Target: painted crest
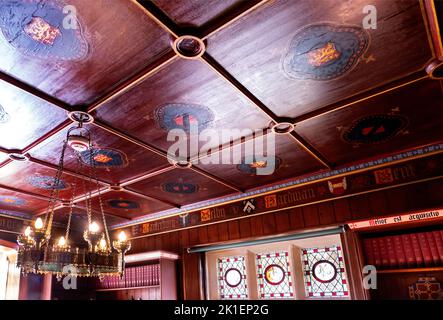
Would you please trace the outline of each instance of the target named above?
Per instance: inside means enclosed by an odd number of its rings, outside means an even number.
[[[201,220],[202,222],[209,221],[213,218],[212,217],[210,209],[205,209],[200,211]]]
[[[190,183],[178,182],[169,182],[162,185],[162,188],[164,192],[180,194],[190,194],[194,193],[198,191],[198,186]]]
[[[26,204],[26,201],[23,199],[17,197],[11,196],[0,196],[0,203],[11,206],[22,206]]]
[[[245,158],[243,158],[240,164],[237,165],[237,169],[242,172],[251,175],[257,175],[257,169],[260,168],[264,168],[268,166],[270,164],[266,162],[268,161],[254,159],[254,161],[247,163]],[[279,157],[274,157],[274,172],[278,170],[280,168],[282,161]]]
[[[337,78],[351,71],[357,64],[368,48],[369,44],[369,35],[364,29],[358,26],[342,25],[327,23],[320,23],[307,26],[298,31],[292,39],[288,50],[283,60],[283,71],[290,77],[295,79],[330,80]]]
[[[394,176],[391,168],[383,168],[385,169],[376,170],[372,173],[374,173],[375,181],[377,185],[382,184],[386,184],[393,183],[394,181]]]
[[[210,109],[204,106],[194,104],[174,103],[166,104],[156,109],[154,117],[157,124],[160,128],[166,131],[174,129],[182,129],[189,134],[191,125],[195,125],[200,132],[210,126],[214,120],[214,114]]]
[[[342,177],[342,178],[333,179],[328,181],[328,187],[331,194],[338,195],[345,193],[345,192],[347,188],[347,182],[346,177]]]
[[[373,115],[361,118],[355,121],[342,135],[343,140],[349,143],[356,144],[372,144],[381,143],[389,140],[404,130],[405,130],[409,123],[408,119],[404,116],[391,114],[380,114],[378,115]]]
[[[91,161],[95,167],[122,167],[126,166],[128,162],[126,156],[123,152],[112,149],[108,149],[96,148],[97,149],[87,150],[80,152],[80,157],[82,162],[87,165],[91,165]]]
[[[435,277],[420,277],[417,282],[409,286],[409,295],[411,300],[443,300],[443,292],[441,289],[441,285]]]
[[[63,12],[64,5],[61,1],[45,0],[47,1],[31,0],[20,1],[12,0],[3,0],[0,12],[0,28],[7,42],[15,48],[21,53],[47,59],[66,60],[76,60],[83,59],[88,53],[89,49],[89,45],[84,36],[81,22],[77,19],[76,28],[64,28],[63,25],[66,16]]]
[[[178,216],[180,226],[183,227],[185,227],[189,225],[190,223],[190,217],[189,213],[184,213],[186,214],[182,214]]]
[[[131,210],[140,208],[140,206],[138,202],[127,200],[113,199],[108,201],[108,205],[112,208],[119,209]]]
[[[57,190],[63,190],[69,188],[68,184],[64,181],[60,179],[60,180],[56,181],[55,177],[47,176],[35,175],[37,176],[31,176],[27,178],[27,182],[33,186],[39,189],[50,190],[54,189]]]
[[[254,199],[250,199],[242,201],[243,207],[243,212],[249,214],[254,212],[256,208],[256,200]]]

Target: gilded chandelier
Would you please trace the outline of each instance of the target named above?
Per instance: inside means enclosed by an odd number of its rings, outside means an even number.
[[[28,226],[22,235],[18,237],[17,241],[19,245],[17,264],[24,274],[30,273],[43,274],[55,274],[58,278],[68,274],[72,276],[96,276],[101,278],[107,275],[123,275],[125,266],[124,261],[125,253],[130,250],[131,244],[123,231],[118,235],[118,239],[111,244],[100,192],[100,188],[93,158],[93,150],[90,131],[83,127],[87,115],[78,112],[76,119],[78,126],[69,129],[63,145],[57,171],[51,186],[51,194],[48,206],[44,219],[37,218],[33,227]],[[73,149],[76,157],[76,174],[83,173],[87,176],[88,184],[83,180],[78,183],[78,176],[72,185],[72,196],[69,202],[69,212],[65,234],[56,241],[52,241],[52,229],[55,207],[59,199],[59,186],[63,169],[65,152],[68,146]],[[88,225],[83,234],[83,238],[86,242],[84,247],[76,247],[70,240],[70,233],[71,221],[78,184],[82,184],[85,192],[84,198]],[[103,232],[98,222],[93,220],[92,199],[92,185],[96,186],[96,195],[95,200],[99,201],[100,209],[98,215],[101,220]],[[84,165],[81,156],[88,152],[89,163]]]

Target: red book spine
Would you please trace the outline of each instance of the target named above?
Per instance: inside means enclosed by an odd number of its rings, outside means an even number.
[[[436,245],[439,254],[440,264],[442,267],[443,265],[443,238],[439,231],[432,231],[433,235]]]
[[[157,270],[156,275],[157,279],[156,277],[156,285],[159,285],[160,283],[160,264],[157,264],[156,267]]]
[[[385,244],[386,246],[389,263],[390,268],[391,267],[395,267],[398,265],[397,258],[393,241],[393,238],[390,236],[386,237],[384,237]]]
[[[143,275],[142,278],[142,286],[146,286],[146,281],[147,283],[146,277],[147,279],[146,272],[146,266],[144,266],[146,265],[142,266],[141,271]]]
[[[136,269],[136,273],[137,287],[140,287],[142,285],[141,282],[140,266],[137,266]]]
[[[411,241],[412,247],[417,265],[420,267],[424,265],[424,260],[418,237],[418,235],[416,234],[410,234]]]
[[[123,277],[119,275],[116,276],[117,278],[116,282],[117,281],[118,288],[125,288],[126,285],[124,275],[123,276]]]
[[[427,241],[425,233],[418,233],[417,235],[419,243],[422,253],[425,266],[431,266],[432,264],[432,259],[431,250]]]
[[[131,269],[131,287],[136,287],[136,278],[135,269],[133,266]]]
[[[379,250],[380,251],[381,263],[382,267],[388,267],[390,266],[389,261],[388,253],[386,244],[384,236],[383,238],[378,238]]]
[[[440,261],[439,253],[437,247],[435,240],[433,236],[432,232],[426,232],[425,234],[430,250],[433,263],[434,266],[438,266]]]
[[[398,264],[400,267],[404,267],[407,265],[407,261],[405,252],[403,247],[402,240],[401,236],[396,235],[398,236],[393,236],[394,251],[395,249]]]
[[[363,243],[364,251],[365,251],[366,263],[369,265],[374,265],[374,258],[372,244],[372,240],[370,239],[364,239]]]
[[[143,287],[143,266],[139,266],[141,267],[138,267],[138,275],[140,279],[140,287]]]
[[[401,236],[404,250],[405,252],[407,264],[408,267],[415,267],[417,263],[414,252],[411,239],[409,235],[410,234],[406,234]]]
[[[374,264],[376,267],[380,267],[381,265],[381,259],[380,252],[377,239],[373,238],[375,239],[371,239],[372,243],[373,252],[374,260]]]

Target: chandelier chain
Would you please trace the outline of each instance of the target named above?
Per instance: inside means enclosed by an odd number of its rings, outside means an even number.
[[[53,182],[53,187],[52,187],[50,199],[48,205],[48,209],[45,215],[45,219],[46,235],[51,235],[52,223],[54,214],[55,204],[58,199],[59,201],[59,188],[61,177],[64,167],[64,157],[67,146],[67,139],[63,144],[61,155],[58,168],[56,174],[56,176]]]

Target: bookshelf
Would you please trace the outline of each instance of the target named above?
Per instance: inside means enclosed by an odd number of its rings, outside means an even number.
[[[125,259],[126,265],[125,273],[123,277],[115,276],[106,277],[101,281],[97,280],[95,288],[96,296],[96,300],[173,300],[177,299],[176,272],[176,261],[179,257],[172,253],[161,251],[147,252],[130,255],[127,255]]]
[[[377,270],[377,288],[368,292],[371,298],[375,300],[396,299],[413,299],[417,298],[416,289],[418,285],[424,281],[428,281],[435,286],[443,284],[443,225],[425,225],[413,228],[399,228],[383,230],[372,230],[369,232],[364,232],[360,234],[361,247],[365,265],[374,265]]]

